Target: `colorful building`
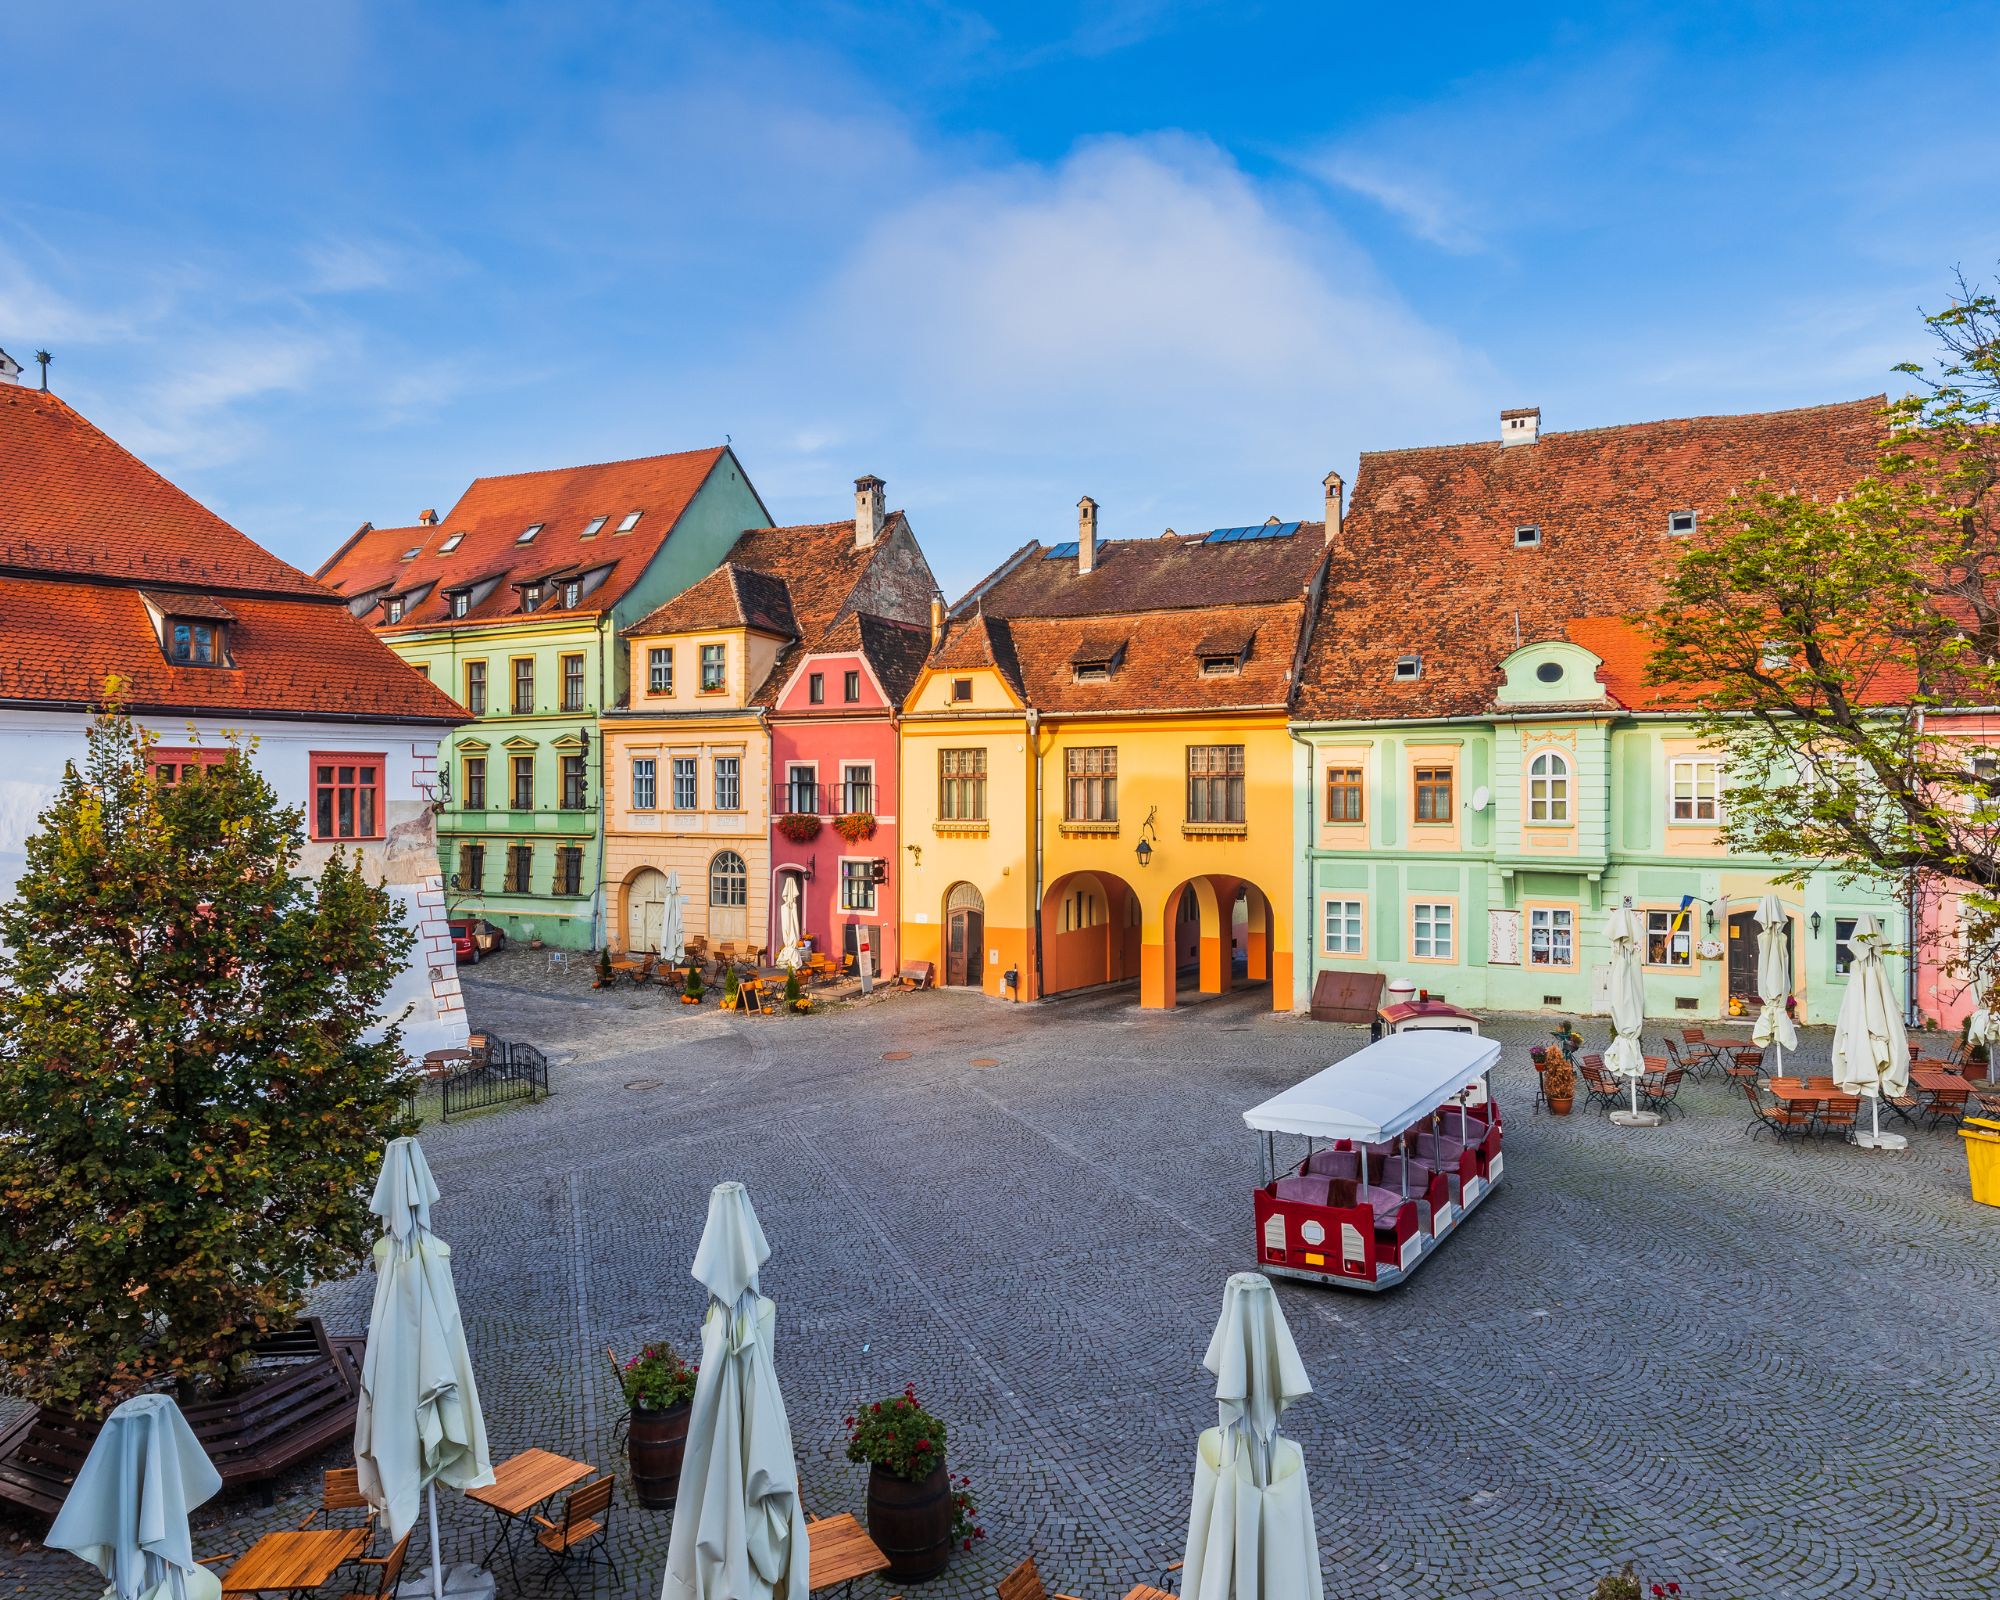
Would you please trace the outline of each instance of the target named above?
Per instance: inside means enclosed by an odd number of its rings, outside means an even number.
[[[926,628],[936,584],[904,514],[884,510],[882,481],[871,477],[856,481],[857,517],[840,523],[749,530],[728,550],[724,565],[624,630],[632,694],[602,718],[606,767],[606,871],[614,944],[631,952],[657,948],[672,873],[679,876],[684,934],[744,950],[780,948],[784,878],[793,878],[805,898],[808,932],[827,950],[895,901],[892,840],[898,817],[876,808],[875,791],[894,778],[890,691],[906,677],[897,627]],[[799,819],[821,824],[815,838],[796,842],[773,831],[782,809],[811,798]],[[825,804],[867,801],[852,814],[853,842],[832,830]],[[773,767],[774,727],[784,723],[782,766]],[[859,861],[870,866],[865,895],[851,867]]]
[[[366,523],[318,572],[383,641],[472,713],[445,758],[439,846],[452,912],[484,915],[516,939],[533,937],[568,950],[591,950],[603,936],[600,710],[624,701],[630,689],[619,631],[711,570],[747,527],[769,526],[762,502],[730,449],[715,448],[620,462],[478,479],[442,520],[427,510],[413,527],[380,530]]]
[[[1660,602],[1660,573],[1731,492],[1762,478],[1832,500],[1872,468],[1881,432],[1879,398],[1794,411],[1542,434],[1538,410],[1507,412],[1494,442],[1363,454],[1349,518],[1329,499],[1334,555],[1298,694],[1294,764],[1299,850],[1291,904],[1310,929],[1311,973],[1357,968],[1405,978],[1456,1004],[1512,1010],[1605,1012],[1605,913],[1623,902],[1645,918],[1647,1015],[1698,1021],[1746,1004],[1756,987],[1756,906],[1786,862],[1729,857],[1718,843],[1727,780],[1685,713],[1643,685],[1646,642],[1624,618]],[[1817,872],[1804,890],[1777,888],[1790,913],[1795,983],[1802,1019],[1832,1021],[1847,983],[1843,930],[1871,910],[1902,944],[1908,924],[1892,895]]]
[[[1274,1008],[1293,1007],[1291,696],[1326,557],[1321,525],[1279,522],[1155,540],[1099,541],[1096,504],[1083,500],[1075,542],[1026,546],[954,608],[947,630],[904,706],[902,819],[910,866],[903,899],[904,959],[935,961],[940,981],[1016,1000],[1135,980],[1142,1005],[1171,1008],[1183,996],[1267,983]]]
[[[368,879],[386,883],[416,946],[385,1000],[385,1016],[402,1016],[405,1047],[415,1054],[464,1044],[467,1032],[437,860],[435,817],[439,747],[465,715],[354,620],[335,594],[275,557],[137,460],[54,395],[0,383],[0,621],[0,738],[9,795],[0,812],[0,893],[10,894],[25,862],[24,844],[71,762],[83,763],[88,725],[112,675],[124,680],[127,711],[158,738],[149,760],[162,783],[221,760],[238,740],[284,803],[300,808],[307,836],[300,869],[316,876],[332,853],[358,854]]]

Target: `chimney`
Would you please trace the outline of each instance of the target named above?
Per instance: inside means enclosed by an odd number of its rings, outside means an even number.
[[[871,475],[855,479],[855,549],[871,549],[881,534],[885,516],[884,481]]]
[[[0,350],[0,382],[17,383],[24,368],[3,350]]]
[[[946,606],[941,596],[934,596],[931,603],[931,650],[934,654],[939,647],[945,630],[946,614]]]
[[[1077,568],[1078,575],[1086,575],[1094,570],[1097,536],[1097,503],[1087,495],[1079,501],[1078,561]]]
[[[426,509],[419,513],[418,524],[427,527],[436,526],[439,520],[437,512],[433,509]]]
[[[1330,471],[1323,481],[1325,496],[1324,521],[1324,546],[1343,550],[1343,496],[1344,482],[1337,471]]]
[[[1541,414],[1539,406],[1501,411],[1501,443],[1505,446],[1537,443]]]

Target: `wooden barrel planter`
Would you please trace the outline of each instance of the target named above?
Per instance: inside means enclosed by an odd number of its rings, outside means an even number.
[[[910,1483],[877,1465],[871,1467],[867,1499],[867,1524],[870,1537],[890,1561],[885,1576],[898,1583],[921,1583],[944,1573],[950,1557],[955,1510],[946,1466],[942,1462],[922,1482]]]
[[[628,1425],[628,1450],[632,1485],[641,1507],[663,1509],[675,1506],[691,1412],[691,1401],[663,1409],[634,1406]]]

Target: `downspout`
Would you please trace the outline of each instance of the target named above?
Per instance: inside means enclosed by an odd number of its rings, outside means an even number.
[[[596,749],[600,778],[595,788],[597,797],[596,808],[595,840],[599,869],[593,893],[592,930],[592,950],[608,947],[608,904],[605,890],[607,862],[606,858],[605,727],[602,716],[605,706],[605,625],[609,618],[608,614],[601,614],[596,625],[598,649],[598,719]]]
[[[1305,797],[1306,821],[1304,846],[1301,856],[1306,876],[1302,920],[1294,929],[1295,944],[1303,938],[1306,949],[1304,976],[1306,992],[1304,1010],[1310,1013],[1312,990],[1316,980],[1319,937],[1316,922],[1311,864],[1317,836],[1314,820],[1315,813],[1316,785],[1313,763],[1314,745],[1306,740],[1288,722],[1287,733],[1294,741],[1304,746],[1306,753]],[[1299,996],[1294,992],[1294,1015],[1300,1010]]]
[[[1035,791],[1034,863],[1031,917],[1034,945],[1034,963],[1036,999],[1042,998],[1044,991],[1042,938],[1043,856],[1043,755],[1039,740],[1039,709],[1029,708],[1026,713],[1026,725],[1029,739],[1034,745]]]

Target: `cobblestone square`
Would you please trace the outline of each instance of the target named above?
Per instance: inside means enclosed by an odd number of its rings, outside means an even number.
[[[1123,992],[1022,1010],[955,993],[893,995],[810,1018],[727,1018],[656,993],[599,995],[521,954],[465,973],[473,1022],[550,1052],[552,1099],[425,1130],[496,1461],[538,1445],[617,1471],[615,1596],[658,1594],[671,1515],[634,1507],[616,1434],[623,1408],[607,1356],[662,1337],[693,1354],[703,1296],[688,1271],[713,1182],[744,1180],[775,1249],[762,1283],[779,1308],[778,1356],[811,1515],[863,1510],[866,1469],[844,1460],[842,1417],[909,1384],[951,1425],[950,1466],[973,1477],[988,1538],[922,1594],[979,1597],[1031,1550],[1051,1590],[1114,1600],[1180,1556],[1196,1433],[1214,1420],[1212,1381],[1199,1365],[1228,1273],[1252,1266],[1249,1197],[1258,1158],[1241,1111],[1365,1042],[1364,1031],[1268,1016],[1262,991],[1146,1014]],[[1310,1470],[1330,1596],[1579,1596],[1622,1562],[1688,1596],[1968,1596],[1995,1593],[1998,1214],[1970,1203],[1958,1138],[1920,1129],[1901,1156],[1746,1136],[1747,1107],[1710,1082],[1683,1093],[1687,1115],[1656,1131],[1623,1132],[1581,1106],[1566,1120],[1531,1113],[1536,1018],[1500,1019],[1496,1091],[1507,1114],[1507,1181],[1409,1285],[1378,1297],[1282,1283],[1278,1289],[1316,1391],[1287,1416]],[[233,1550],[306,1514],[304,1474],[271,1512],[243,1497],[198,1536],[197,1553]],[[66,1555],[0,1555],[0,1592],[89,1597],[100,1587]],[[476,1505],[442,1497],[448,1560],[476,1558],[493,1531]],[[316,1307],[336,1331],[365,1325],[372,1276],[326,1286]],[[1810,1031],[1804,1061],[1825,1061],[1829,1031]]]

